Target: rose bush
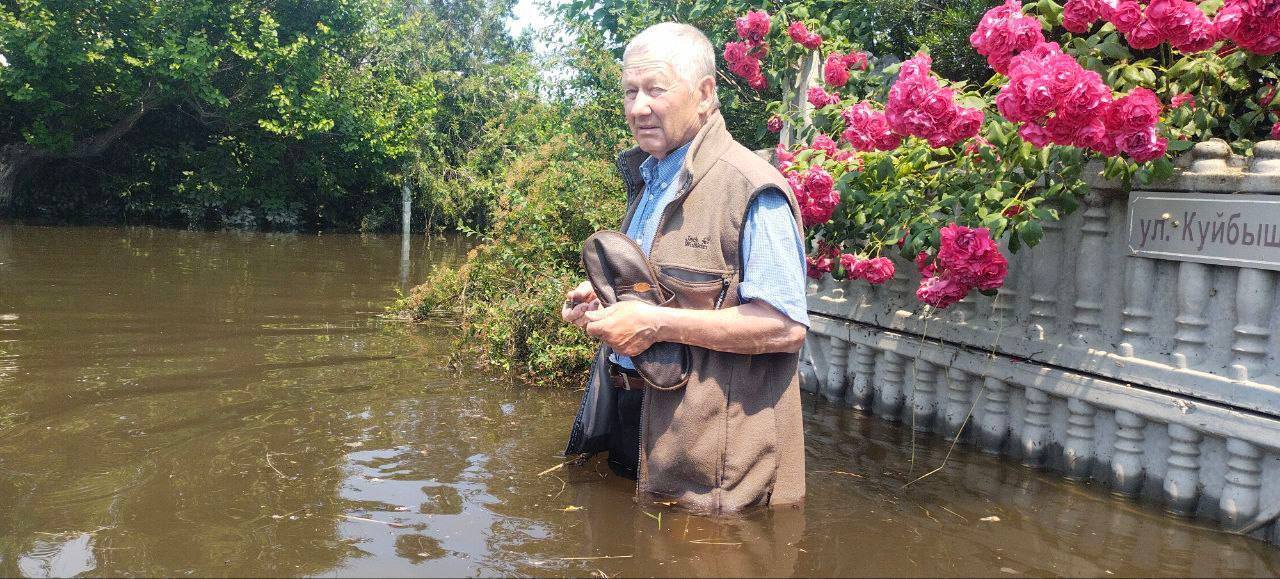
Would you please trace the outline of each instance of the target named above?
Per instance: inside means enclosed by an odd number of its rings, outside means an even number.
[[[821,2],[788,3],[770,15],[756,9],[737,21],[738,40],[724,48],[730,71],[756,88],[772,81],[804,91],[805,108],[787,95],[767,107],[769,130],[784,135],[774,157],[797,196],[811,249],[808,274],[883,283],[894,275],[891,251],[915,260],[923,279],[916,295],[922,303],[943,309],[974,290],[990,292],[1002,286],[1009,267],[1000,245],[1012,252],[1040,241],[1043,222],[1073,210],[1085,188],[1082,172],[1089,159],[1103,159],[1104,176],[1130,186],[1172,176],[1172,157],[1201,139],[1222,138],[1239,154],[1250,154],[1256,140],[1280,137],[1280,103],[1275,102],[1280,72],[1275,54],[1280,51],[1280,0],[1150,0],[1068,0],[1064,6],[1049,0],[1024,4],[1009,0],[983,14],[968,40],[995,73],[985,84],[950,81],[934,73],[930,55],[868,55],[858,34],[843,34],[837,8]],[[822,71],[806,83],[793,83],[815,50]]]

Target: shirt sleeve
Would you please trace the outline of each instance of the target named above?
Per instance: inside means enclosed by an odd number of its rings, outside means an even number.
[[[805,255],[803,243],[788,202],[783,193],[775,189],[763,192],[753,201],[743,227],[742,255],[743,271],[742,281],[738,289],[740,300],[744,303],[755,300],[763,300],[789,318],[807,327],[810,325],[805,294]]]

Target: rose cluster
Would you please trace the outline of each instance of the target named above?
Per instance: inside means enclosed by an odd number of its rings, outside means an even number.
[[[1150,90],[1139,88],[1113,103],[1111,91],[1097,72],[1084,69],[1073,57],[1062,53],[1057,43],[1043,43],[1018,55],[1011,61],[1008,72],[1011,81],[1002,88],[996,99],[997,109],[1007,120],[1022,124],[1018,134],[1039,148],[1051,143],[1090,149],[1107,156],[1114,156],[1123,152],[1140,163],[1164,156],[1168,144],[1167,139],[1158,136],[1157,127],[1161,105]]]
[[[763,42],[771,27],[771,21],[767,12],[761,11],[749,11],[747,14],[735,20],[735,25],[738,36],[751,44],[758,44]]]
[[[971,44],[978,53],[986,57],[990,66],[999,73],[1005,74],[1013,57],[1019,53],[1044,42],[1043,30],[1039,19],[1022,13],[1019,0],[1007,0],[1004,4],[986,12],[969,38]]]
[[[786,177],[800,207],[803,224],[805,228],[825,223],[829,221],[840,201],[840,193],[834,188],[835,182],[831,175],[820,167],[812,167],[802,172],[792,172]]]
[[[891,129],[902,136],[914,136],[926,139],[932,147],[950,146],[967,138],[977,135],[982,126],[983,114],[981,109],[961,107],[954,102],[954,91],[941,87],[930,74],[931,60],[928,55],[922,54],[901,63],[898,77],[890,90],[884,113]]]
[[[759,91],[767,89],[767,80],[762,71],[761,61],[767,53],[767,46],[764,41],[770,29],[771,23],[769,15],[763,11],[751,11],[734,21],[737,32],[742,41],[727,42],[723,54],[730,72],[746,80],[752,89]]]
[[[840,255],[840,248],[823,240],[819,240],[817,250],[814,255],[806,256],[807,268],[807,276],[813,279],[820,279],[823,274],[831,272]]]
[[[1133,48],[1146,51],[1167,42],[1176,50],[1187,53],[1203,51],[1212,47],[1220,38],[1211,22],[1195,3],[1189,0],[1153,0],[1144,7],[1134,0],[1122,0],[1113,8],[1096,0],[1089,0],[1097,3],[1086,8],[1080,7],[1075,11],[1085,16],[1090,13],[1098,18],[1111,22]],[[1087,22],[1076,31],[1067,26],[1064,11],[1064,26],[1073,32],[1086,32],[1093,20]],[[1069,0],[1073,2],[1088,2],[1084,0]]]
[[[952,223],[940,230],[940,247],[936,257],[922,251],[916,258],[916,265],[922,276],[922,280],[916,293],[918,301],[943,310],[964,298],[972,289],[993,290],[1002,286],[1008,271],[1008,263],[991,237],[988,228],[969,228]]]
[[[890,128],[887,118],[884,112],[873,109],[867,102],[859,102],[847,108],[841,112],[841,117],[844,121],[845,128],[841,136],[846,141],[857,151],[873,151],[878,150],[885,151],[895,149],[901,144],[901,137]]]
[[[803,22],[799,21],[794,21],[787,29],[788,34],[792,40],[806,48],[812,50],[818,49],[821,45],[823,38],[819,35],[809,31]]]
[[[883,256],[869,259],[862,259],[852,254],[845,253],[840,256],[840,261],[845,273],[845,280],[863,279],[873,285],[880,285],[892,278],[895,272],[895,267],[891,259]]]
[[[1280,0],[1225,0],[1223,6],[1215,16],[1213,26],[1217,36],[1231,40],[1249,52],[1261,55],[1270,55],[1280,52]]]
[[[839,94],[834,93],[830,93],[821,87],[817,86],[813,86],[808,89],[807,94],[807,101],[816,108],[821,108],[828,105],[837,104],[840,100]]]
[[[850,69],[866,70],[868,63],[867,53],[854,51],[843,55],[838,52],[834,52],[828,55],[823,68],[823,76],[826,84],[837,87],[844,86],[850,78]]]

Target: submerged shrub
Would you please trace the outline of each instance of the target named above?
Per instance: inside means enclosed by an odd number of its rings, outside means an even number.
[[[457,350],[462,355],[476,355],[482,364],[509,372],[529,383],[541,385],[577,386],[598,342],[558,318],[565,291],[584,279],[580,257],[581,242],[598,229],[616,228],[624,212],[625,198],[612,162],[590,152],[592,148],[570,136],[561,140],[538,147],[516,159],[506,177],[490,228],[459,268],[438,267],[399,306],[417,321],[449,309],[457,313],[463,326]]]

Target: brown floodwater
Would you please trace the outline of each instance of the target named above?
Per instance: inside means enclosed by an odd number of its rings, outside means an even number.
[[[912,469],[910,432],[805,396],[809,498],[804,508],[756,512],[739,518],[707,518],[634,504],[631,483],[612,476],[599,461],[552,471],[577,405],[578,393],[524,389],[492,374],[449,364],[454,330],[444,323],[414,326],[378,318],[403,282],[421,281],[431,263],[455,263],[467,248],[460,241],[413,239],[411,269],[402,271],[400,238],[391,236],[315,235],[175,231],[144,228],[50,228],[0,224],[0,575],[178,575],[215,576],[306,575],[912,575],[1257,576],[1278,573],[1280,550],[1105,493],[960,447],[942,471],[904,490],[903,482],[939,464],[948,448],[935,438],[920,439]]]

